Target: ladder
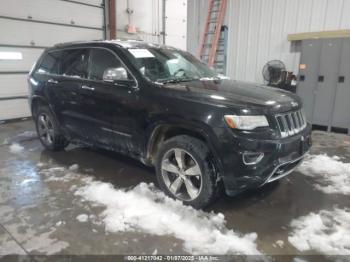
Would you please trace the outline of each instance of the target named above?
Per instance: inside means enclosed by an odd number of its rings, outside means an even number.
[[[205,26],[205,29],[203,33],[199,50],[199,58],[210,66],[214,66],[216,68],[224,67],[224,59],[217,59],[219,55],[223,54],[226,50],[226,38],[224,33],[226,33],[222,31],[222,26],[225,15],[227,4],[227,0],[210,0],[209,4],[208,13]]]

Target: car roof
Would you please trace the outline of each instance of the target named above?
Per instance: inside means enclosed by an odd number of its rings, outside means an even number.
[[[84,41],[80,41],[61,43],[57,44],[53,46],[54,50],[56,48],[61,48],[78,46],[82,47],[84,46],[88,46],[94,44],[113,44],[118,46],[122,48],[147,48],[151,47],[162,48],[160,47],[167,48],[173,48],[168,46],[157,44],[151,43],[140,40],[134,40],[126,39],[128,40],[121,39],[117,39],[115,40],[102,40]]]

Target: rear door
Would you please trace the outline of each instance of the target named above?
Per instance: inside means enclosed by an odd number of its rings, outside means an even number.
[[[60,121],[73,136],[85,137],[87,136],[85,131],[88,126],[85,120],[85,114],[82,110],[81,105],[81,99],[79,95],[80,90],[86,81],[88,81],[87,76],[88,75],[87,71],[89,55],[89,50],[84,48],[76,48],[74,49],[69,49],[63,50],[60,66],[60,76],[50,83],[51,87],[50,90],[54,94],[50,96],[55,98],[56,111]]]

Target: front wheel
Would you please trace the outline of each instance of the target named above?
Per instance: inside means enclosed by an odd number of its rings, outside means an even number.
[[[177,136],[166,141],[162,144],[157,154],[156,165],[157,180],[162,190],[171,197],[183,201],[183,203],[188,204],[196,208],[203,208],[212,202],[215,196],[216,189],[215,178],[215,173],[212,167],[209,155],[209,151],[204,142],[196,138],[188,136]]]

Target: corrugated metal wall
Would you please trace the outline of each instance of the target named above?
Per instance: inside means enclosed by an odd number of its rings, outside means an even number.
[[[258,82],[263,82],[261,71],[264,64],[268,61],[274,59],[279,59],[286,63],[287,69],[297,73],[300,54],[294,51],[287,39],[287,35],[291,33],[344,29],[350,29],[350,0],[229,0],[226,16],[226,24],[229,28],[228,51],[228,70],[227,75],[235,79]],[[208,0],[202,0],[200,1],[189,1],[188,10],[188,50],[193,53],[197,54],[199,39],[204,27],[204,23],[207,13]]]

